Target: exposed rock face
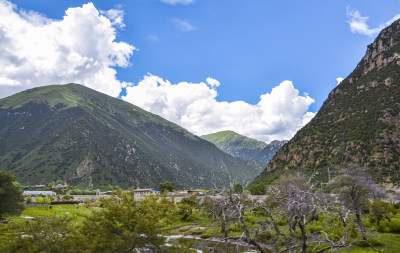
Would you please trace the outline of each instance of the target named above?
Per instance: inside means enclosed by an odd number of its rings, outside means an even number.
[[[312,175],[314,180],[327,181],[327,171],[330,167],[331,176],[335,174],[338,169],[354,165],[367,167],[377,181],[399,183],[400,177],[400,23],[398,19],[390,26],[383,30],[372,44],[368,46],[367,52],[354,71],[331,92],[314,119],[296,134],[292,140],[282,147],[260,175],[255,179],[254,183],[263,182],[269,183],[286,171],[301,170],[306,173]]]

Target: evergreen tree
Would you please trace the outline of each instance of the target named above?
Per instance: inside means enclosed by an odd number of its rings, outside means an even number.
[[[15,181],[16,177],[7,172],[0,171],[0,219],[3,214],[7,213],[12,214],[20,214],[24,208],[23,202],[24,198],[22,194],[22,187]]]

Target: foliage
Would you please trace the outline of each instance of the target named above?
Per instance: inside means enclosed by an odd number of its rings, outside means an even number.
[[[30,196],[29,195],[26,199],[26,203],[32,203],[32,197]]]
[[[3,214],[7,213],[12,214],[19,214],[24,208],[23,204],[24,198],[22,195],[22,190],[19,184],[16,183],[16,178],[8,172],[0,171],[0,219]]]
[[[391,217],[395,211],[393,206],[389,203],[378,199],[379,200],[374,200],[371,204],[369,209],[370,211],[370,216],[375,220],[376,220],[378,227],[379,227],[381,221],[385,219],[387,219],[390,223]]]
[[[241,184],[234,184],[233,187],[233,193],[238,194],[244,193],[243,192],[243,188]]]
[[[194,195],[184,198],[177,204],[178,210],[177,214],[181,215],[181,220],[185,221],[189,221],[194,220],[197,218],[194,214],[194,210],[198,207],[199,203],[199,198],[195,195]]]
[[[393,55],[400,54],[400,30],[397,23],[383,30],[369,47],[367,53],[350,75],[333,89],[315,117],[305,126],[285,145],[279,150],[263,172],[252,183],[256,184],[262,182],[267,184],[278,178],[273,173],[282,174],[288,171],[302,171],[312,178],[316,182],[328,182],[329,172],[333,178],[342,167],[367,165],[371,170],[367,172],[373,177],[375,182],[400,183],[400,154],[398,148],[400,143],[398,121],[398,116],[400,112],[400,91],[399,87],[400,75],[399,66]],[[392,80],[391,84],[386,82]]]
[[[73,196],[69,195],[65,195],[61,198],[64,200],[69,201],[67,200],[72,200],[75,198]]]
[[[44,198],[42,197],[35,197],[35,199],[36,203],[40,204],[44,203]]]
[[[164,193],[165,192],[173,192],[175,189],[174,182],[165,181],[159,184],[159,186],[160,192]]]
[[[262,183],[258,183],[260,184],[253,184],[248,187],[248,189],[252,195],[264,195],[266,192],[266,185]]]
[[[282,145],[286,144],[286,141],[274,141],[269,144],[239,134],[232,131],[222,131],[216,133],[200,136],[204,139],[216,145],[220,149],[229,154],[233,156],[240,157],[246,160],[252,159],[258,161],[263,168],[272,158]]]
[[[100,199],[103,207],[94,211],[89,215],[84,215],[85,219],[77,223],[75,217],[54,217],[40,218],[35,221],[29,221],[14,224],[9,230],[14,232],[8,235],[8,244],[0,247],[1,252],[121,252],[141,251],[147,249],[158,252],[192,252],[189,248],[183,245],[164,246],[165,238],[160,236],[162,227],[170,223],[175,213],[174,204],[163,198],[157,198],[153,196],[149,196],[139,201],[135,201],[133,189],[127,192],[117,188],[112,197]],[[54,212],[47,210],[49,214]]]
[[[238,158],[233,157],[220,150],[215,146],[175,124],[120,99],[114,98],[77,84],[53,85],[31,89],[0,100],[0,130],[2,138],[0,148],[0,170],[9,170],[17,176],[18,181],[24,184],[41,184],[44,179],[48,181],[67,180],[69,184],[82,188],[98,188],[106,191],[109,185],[118,185],[127,189],[134,182],[154,188],[164,181],[175,181],[178,188],[193,188],[217,185],[227,185],[229,181],[223,168],[227,168],[233,180],[240,182],[249,181],[259,173],[259,168]],[[70,189],[70,194],[82,194],[81,190]],[[23,131],[19,129],[22,125],[31,126]],[[77,170],[83,173],[78,177],[73,176]],[[57,194],[68,194],[59,188]]]
[[[140,201],[135,201],[133,189],[125,193],[121,189],[117,188],[112,197],[101,199],[102,208],[93,215],[89,216],[83,223],[81,229],[81,233],[85,234],[89,245],[87,246],[90,251],[96,251],[103,250],[109,252],[130,252],[136,249],[152,246],[156,250],[161,250],[161,247],[164,243],[164,238],[159,236],[162,227],[168,223],[172,214],[172,204],[164,199],[158,199],[154,196],[150,196]]]

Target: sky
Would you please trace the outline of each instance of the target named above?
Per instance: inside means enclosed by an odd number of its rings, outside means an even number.
[[[348,1],[341,0],[329,1],[312,0],[306,1],[222,0],[109,0],[105,1],[57,0],[0,0],[0,99],[30,88],[52,84],[79,83],[109,95],[132,103],[178,124],[198,135],[225,130],[232,130],[244,135],[265,141],[289,139],[315,115],[332,89],[354,69],[365,53],[367,45],[371,43],[381,30],[400,16],[400,0],[372,1],[368,0]]]

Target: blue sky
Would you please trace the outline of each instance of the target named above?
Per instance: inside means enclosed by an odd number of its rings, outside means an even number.
[[[231,127],[239,132],[263,140],[290,138],[312,115],[303,115],[317,112],[330,91],[336,86],[338,77],[346,77],[355,67],[366,51],[366,46],[372,42],[381,28],[400,12],[400,2],[396,0],[378,1],[361,0],[357,1],[276,1],[254,0],[197,0],[193,1],[165,0],[111,0],[106,1],[91,1],[98,11],[116,10],[117,16],[123,18],[123,22],[114,24],[115,42],[123,42],[135,48],[131,54],[125,52],[127,64],[114,64],[111,68],[116,70],[116,80],[128,83],[120,86],[134,86],[141,82],[148,73],[174,85],[184,82],[195,83],[206,83],[208,76],[219,81],[220,85],[208,85],[209,91],[217,102],[235,102],[242,101],[250,105],[258,105],[261,95],[272,94],[272,89],[286,80],[291,81],[293,88],[299,91],[299,95],[305,102],[307,95],[315,101],[301,103],[302,111],[294,115],[285,115],[284,118],[293,117],[298,121],[286,121],[280,118],[268,129],[255,129],[246,131],[249,127]],[[84,6],[89,1],[41,0],[14,0],[16,13],[33,11],[51,20],[62,20],[67,9]],[[147,103],[134,96],[128,96],[124,88],[119,96],[139,105],[181,125],[198,134],[229,127],[229,119],[225,125],[209,121],[207,126],[193,123],[194,119],[185,121],[193,112],[178,113],[165,112],[166,106],[158,109],[152,104]],[[350,25],[351,20],[362,27],[352,31]],[[215,112],[214,118],[223,118],[222,112]],[[283,113],[278,111],[268,118],[272,118]],[[151,94],[151,92],[142,92],[132,89],[139,94]],[[220,110],[229,110],[236,107],[225,107]],[[173,96],[163,92],[160,96]],[[189,107],[186,103],[176,103],[184,106]],[[278,124],[287,124],[288,129]],[[102,14],[112,20],[111,15]],[[370,26],[368,31],[362,24]],[[291,89],[287,83],[286,89]],[[237,118],[241,115],[231,115]]]

